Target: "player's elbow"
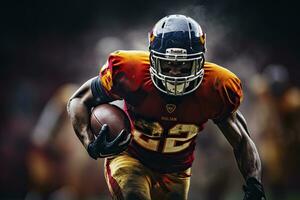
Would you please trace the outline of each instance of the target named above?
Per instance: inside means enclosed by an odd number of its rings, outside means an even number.
[[[72,97],[68,100],[67,107],[67,112],[70,117],[74,115],[75,114],[77,109],[76,109],[78,106],[79,102],[77,98],[72,98]]]

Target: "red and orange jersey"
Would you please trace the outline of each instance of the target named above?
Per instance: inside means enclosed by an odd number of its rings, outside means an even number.
[[[204,77],[202,82],[195,92],[179,97],[169,96],[160,92],[153,84],[150,76],[149,65],[149,53],[144,51],[116,51],[110,55],[107,62],[100,71],[100,80],[108,95],[115,99],[124,99],[125,103],[125,110],[128,114],[133,124],[133,141],[130,145],[128,151],[146,165],[150,168],[164,172],[172,172],[189,168],[192,164],[194,157],[195,138],[209,119],[220,120],[235,111],[240,104],[243,95],[240,81],[233,73],[226,69],[213,63],[205,62],[204,67]]]

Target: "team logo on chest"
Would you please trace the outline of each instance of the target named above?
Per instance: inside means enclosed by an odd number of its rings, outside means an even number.
[[[167,112],[171,114],[172,113],[175,111],[176,107],[176,105],[174,104],[166,104],[166,108]]]

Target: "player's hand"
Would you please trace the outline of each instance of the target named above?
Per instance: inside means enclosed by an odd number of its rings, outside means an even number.
[[[243,200],[266,200],[266,198],[262,184],[255,178],[251,177],[252,178],[248,178],[246,182],[246,185],[243,186],[243,189],[245,194]]]
[[[113,156],[118,154],[125,150],[128,146],[131,140],[131,134],[127,134],[126,130],[122,130],[120,133],[113,141],[109,142],[107,140],[107,136],[109,129],[108,125],[104,124],[95,140],[90,143],[87,148],[87,150],[89,154],[93,159],[102,158]]]

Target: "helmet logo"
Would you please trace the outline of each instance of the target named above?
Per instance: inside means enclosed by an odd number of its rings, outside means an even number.
[[[154,37],[153,31],[149,33],[148,34],[149,42],[150,44],[154,41],[155,35]]]
[[[176,105],[174,104],[166,104],[166,111],[167,109],[168,113],[170,113],[170,114],[174,112],[176,108]]]
[[[205,43],[205,38],[206,40],[205,36],[207,35],[204,34],[200,36],[200,42],[203,46]]]

